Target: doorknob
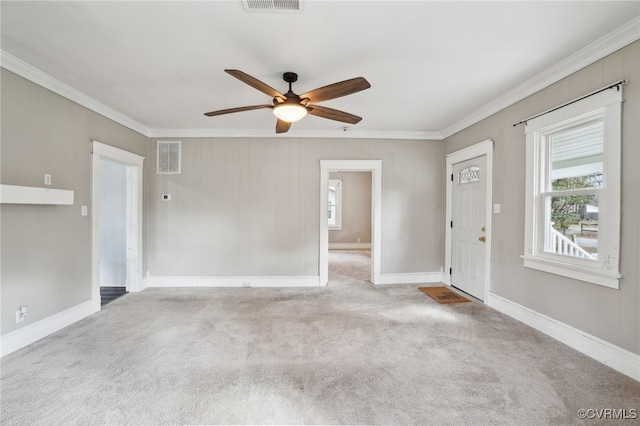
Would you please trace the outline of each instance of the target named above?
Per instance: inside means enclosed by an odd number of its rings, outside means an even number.
[[[482,242],[485,242],[486,240],[487,239],[483,236],[480,236],[478,240]]]

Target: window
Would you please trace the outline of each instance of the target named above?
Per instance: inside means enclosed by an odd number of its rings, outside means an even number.
[[[479,173],[479,167],[472,166],[474,167],[469,167],[462,170],[458,174],[458,183],[461,184],[467,183],[476,182],[480,180]]]
[[[329,179],[328,188],[328,220],[329,230],[342,230],[342,179]]]
[[[616,86],[528,121],[525,126],[527,163],[525,241],[524,266],[613,288],[619,288],[620,172],[621,136],[621,86]]]

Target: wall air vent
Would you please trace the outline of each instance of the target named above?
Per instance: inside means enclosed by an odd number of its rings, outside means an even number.
[[[303,0],[242,0],[243,7],[245,12],[256,13],[302,13],[303,9]]]
[[[181,141],[157,141],[157,174],[181,174]]]

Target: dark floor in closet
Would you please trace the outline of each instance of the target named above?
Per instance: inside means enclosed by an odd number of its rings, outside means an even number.
[[[104,305],[110,302],[127,293],[126,287],[100,287],[101,301],[101,305]]]

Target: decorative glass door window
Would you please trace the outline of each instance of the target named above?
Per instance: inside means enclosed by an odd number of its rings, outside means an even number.
[[[462,170],[458,173],[458,183],[461,184],[467,183],[476,182],[480,180],[479,173],[479,167],[472,166],[474,167],[469,167]]]

